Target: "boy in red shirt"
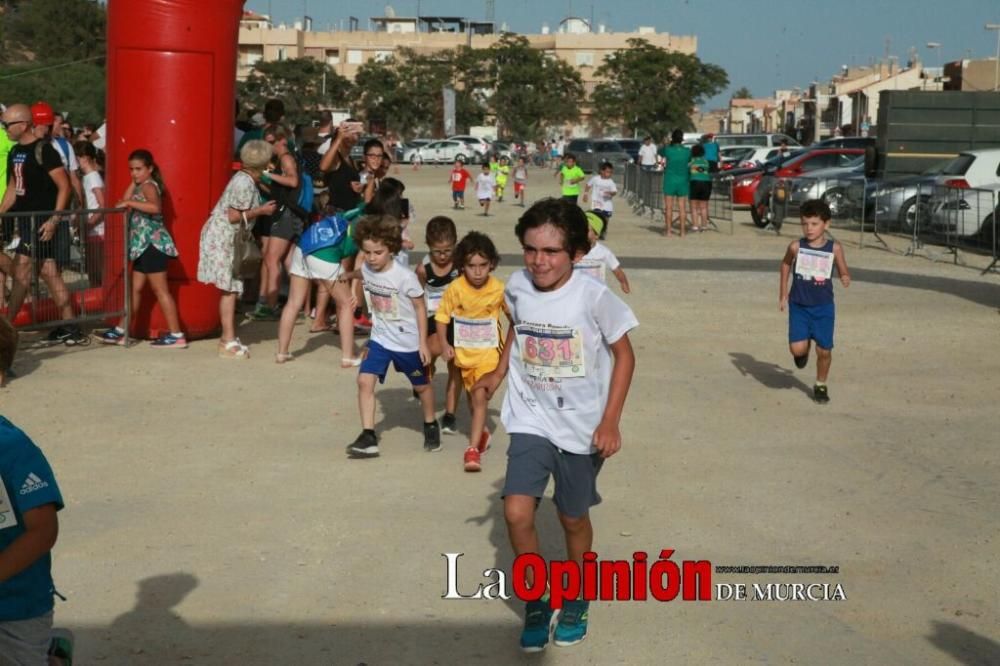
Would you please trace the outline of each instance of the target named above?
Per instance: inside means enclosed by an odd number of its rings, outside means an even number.
[[[464,193],[471,175],[464,167],[464,163],[460,159],[455,161],[455,165],[449,176],[449,180],[452,190],[453,207],[456,209],[465,209]]]

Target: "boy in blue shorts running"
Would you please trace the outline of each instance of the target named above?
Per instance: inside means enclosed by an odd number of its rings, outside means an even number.
[[[832,274],[835,265],[843,287],[849,287],[851,279],[841,243],[825,237],[831,217],[830,207],[823,200],[810,200],[803,203],[800,210],[803,237],[789,245],[780,267],[779,310],[784,311],[787,304],[789,313],[789,347],[796,366],[801,369],[807,365],[811,341],[816,343],[817,370],[813,396],[816,403],[825,404],[830,401],[826,383],[832,359],[835,313]],[[791,273],[793,280],[789,291],[788,280]]]
[[[409,380],[421,403],[423,417],[424,449],[429,452],[440,450],[440,430],[435,418],[433,389],[425,369],[431,359],[428,347],[427,314],[423,289],[415,273],[395,262],[393,257],[402,247],[402,230],[398,219],[385,215],[363,217],[355,229],[354,238],[364,260],[361,270],[353,272],[344,279],[355,279],[360,275],[373,320],[371,334],[357,380],[359,409],[363,431],[347,448],[348,455],[358,458],[370,458],[379,456],[378,440],[374,429],[376,380],[383,384],[390,364]]]
[[[503,494],[507,530],[515,555],[539,552],[539,541],[534,515],[551,476],[554,480],[554,499],[565,539],[568,559],[581,563],[593,544],[593,529],[589,516],[589,508],[601,502],[595,482],[604,461],[621,449],[620,419],[636,362],[628,333],[639,324],[630,308],[600,282],[573,271],[573,263],[589,251],[588,224],[581,208],[564,200],[544,199],[532,205],[519,220],[515,230],[523,249],[525,269],[514,273],[506,284],[505,299],[512,321],[497,369],[480,380],[472,390],[485,389],[490,397],[509,370],[509,384],[500,416],[511,438]],[[520,645],[525,652],[543,651],[549,640],[549,625],[554,613],[547,593],[541,600],[528,602]],[[577,644],[587,636],[589,602],[574,598],[563,602],[553,640],[559,647]]]

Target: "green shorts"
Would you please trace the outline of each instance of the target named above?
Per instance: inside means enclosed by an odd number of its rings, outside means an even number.
[[[688,179],[684,178],[664,178],[663,185],[663,192],[664,196],[680,197],[689,198],[690,187]]]

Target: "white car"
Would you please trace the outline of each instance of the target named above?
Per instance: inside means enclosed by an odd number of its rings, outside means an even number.
[[[935,180],[933,194],[928,206],[931,213],[931,230],[939,234],[970,238],[977,237],[992,245],[994,237],[994,227],[1000,202],[1000,149],[982,149],[962,152],[944,167]]]
[[[477,161],[485,161],[486,157],[490,154],[492,147],[492,143],[482,138],[469,135],[456,135],[447,138],[453,140],[460,141],[470,146],[477,154],[482,159]]]
[[[476,156],[474,150],[466,143],[456,140],[438,140],[417,149],[422,162],[429,163],[449,164],[459,159],[469,165]]]

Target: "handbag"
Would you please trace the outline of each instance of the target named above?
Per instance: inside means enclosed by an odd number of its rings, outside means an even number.
[[[247,280],[256,277],[259,273],[262,262],[262,255],[253,235],[245,213],[241,213],[241,221],[238,225],[234,237],[234,246],[232,270],[232,278],[239,280]]]

